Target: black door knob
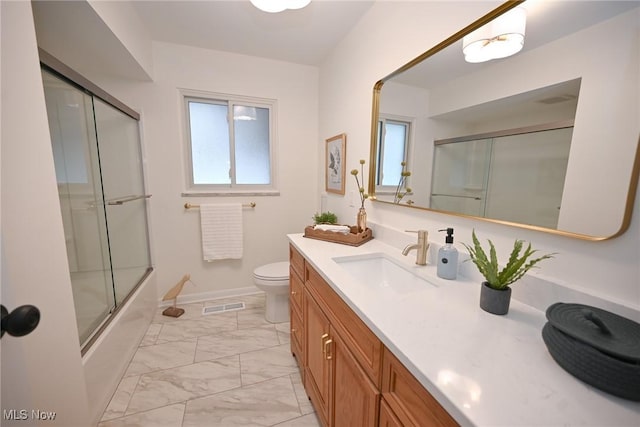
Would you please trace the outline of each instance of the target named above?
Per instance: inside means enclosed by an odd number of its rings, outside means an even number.
[[[10,313],[2,304],[1,309],[1,333],[0,337],[4,335],[6,331],[10,335],[18,337],[26,335],[33,331],[38,325],[40,318],[40,312],[37,307],[30,305],[19,306]]]

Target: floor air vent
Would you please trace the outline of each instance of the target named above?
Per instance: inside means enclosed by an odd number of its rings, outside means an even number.
[[[245,308],[245,302],[233,302],[235,303],[222,304],[204,307],[201,315],[206,315],[220,313],[224,312],[241,310]]]

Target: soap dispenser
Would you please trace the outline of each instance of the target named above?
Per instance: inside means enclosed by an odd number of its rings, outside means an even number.
[[[453,236],[454,228],[446,228],[438,231],[446,231],[447,235],[445,239],[445,245],[439,249],[437,263],[437,275],[442,278],[451,280],[456,279],[457,275],[458,259],[458,250],[453,245]]]

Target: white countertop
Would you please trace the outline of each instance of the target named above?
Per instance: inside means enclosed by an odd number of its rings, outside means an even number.
[[[464,278],[453,281],[437,278],[435,265],[415,266],[415,250],[404,258],[399,250],[376,239],[355,247],[306,238],[301,234],[290,234],[288,239],[381,340],[405,365],[422,384],[461,425],[490,426],[640,426],[640,403],[618,398],[587,385],[569,374],[552,359],[542,339],[541,330],[546,321],[545,313],[512,299],[508,315],[498,316],[484,312],[479,306],[480,284]],[[389,287],[374,287],[359,281],[341,267],[333,258],[371,253],[385,253],[427,278],[435,286],[427,285],[404,287],[400,290]]]

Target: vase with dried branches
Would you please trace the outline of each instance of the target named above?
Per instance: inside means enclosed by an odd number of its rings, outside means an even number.
[[[367,228],[367,214],[364,205],[365,200],[369,197],[365,190],[358,177],[358,173],[359,173],[357,169],[353,169],[351,173],[355,178],[358,189],[359,196],[361,204],[357,214],[357,219],[356,223],[358,228],[358,232],[364,232]],[[360,167],[361,169],[360,174],[362,177],[362,184],[364,184],[364,176],[363,171],[365,160],[361,158],[360,163]]]
[[[406,170],[406,162],[402,161],[401,164],[402,169],[398,184],[397,183],[396,189],[394,195],[394,203],[399,204],[405,195],[410,194],[412,190],[410,187],[406,186],[408,177],[411,176],[411,172]],[[411,202],[409,201],[406,203],[411,204]]]

